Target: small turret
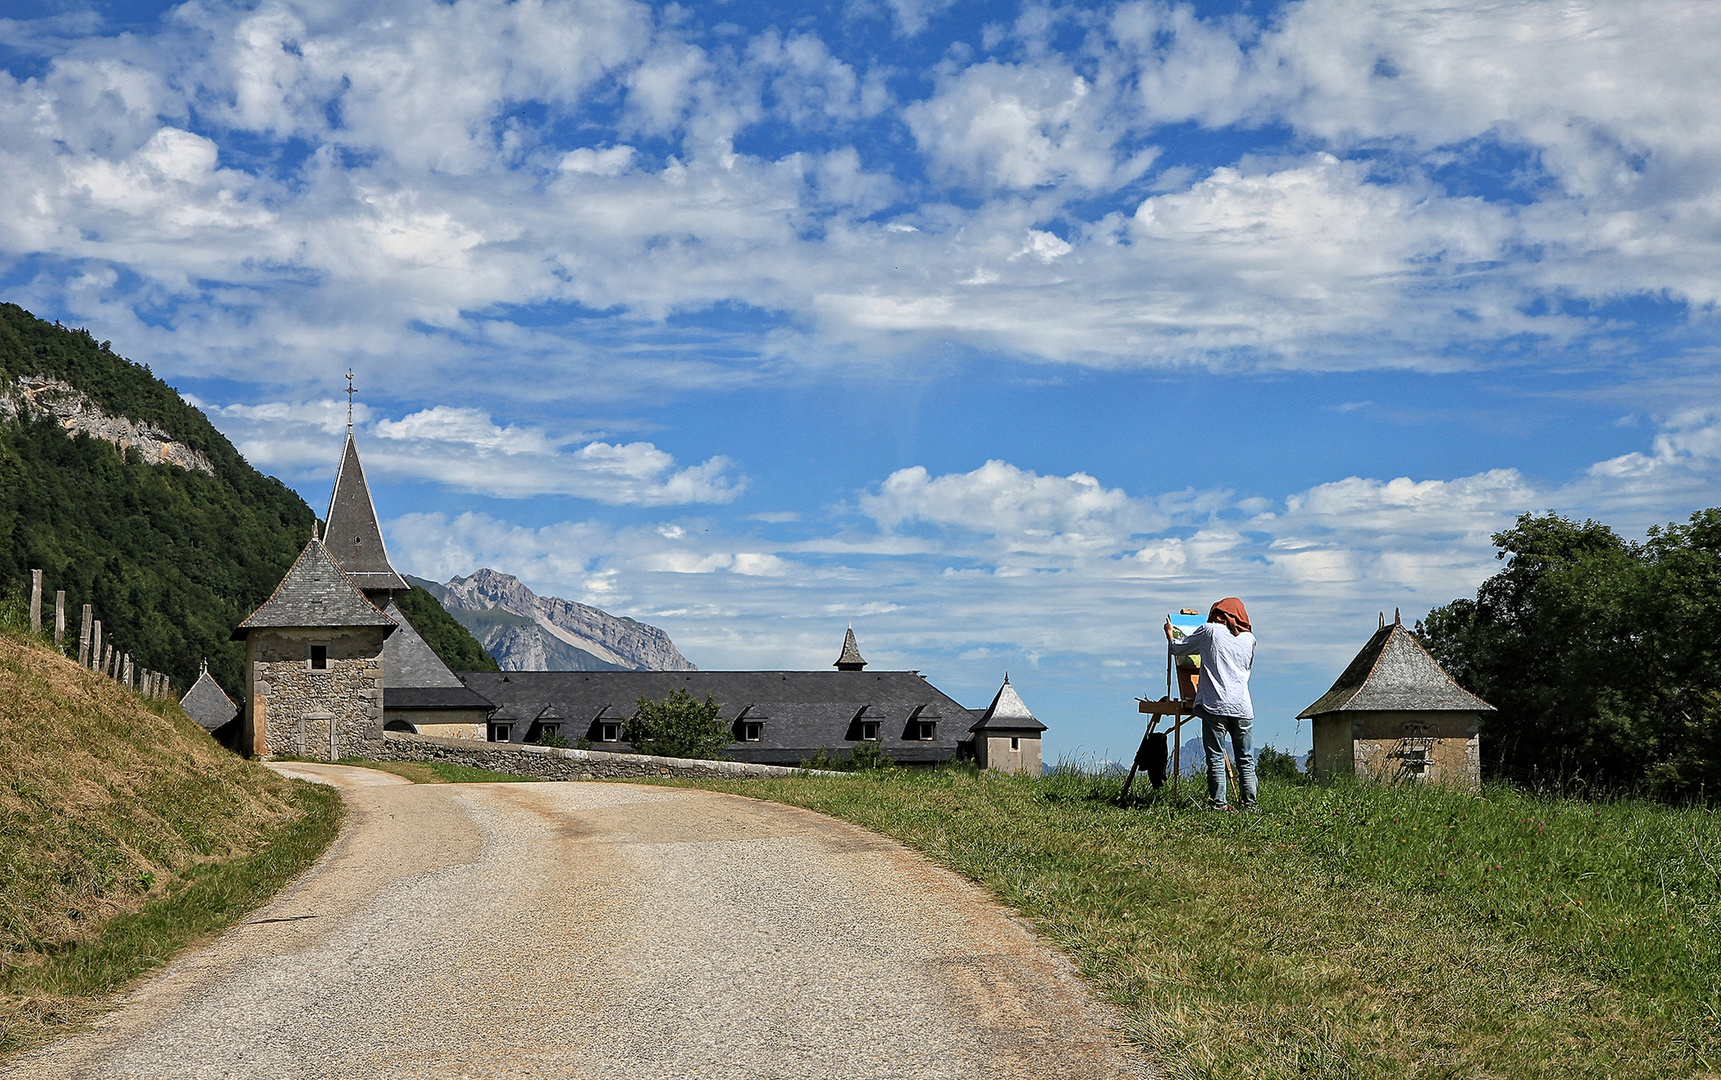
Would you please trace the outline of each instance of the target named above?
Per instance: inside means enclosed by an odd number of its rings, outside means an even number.
[[[840,671],[860,671],[864,669],[867,663],[858,651],[858,646],[851,625],[846,632],[841,654],[833,666]]]

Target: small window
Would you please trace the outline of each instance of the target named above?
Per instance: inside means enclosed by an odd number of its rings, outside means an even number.
[[[599,723],[598,728],[598,741],[602,742],[611,743],[620,741],[620,723]]]
[[[762,722],[743,722],[741,726],[741,741],[748,742],[757,742],[762,740]]]
[[[860,739],[863,741],[877,741],[879,738],[879,723],[875,721],[862,721],[859,726],[860,730]]]
[[[511,741],[511,724],[490,724],[490,742],[506,743]]]
[[[1010,741],[1012,751],[1019,751],[1020,748],[1019,743],[1019,737],[1012,737]]]
[[[310,670],[328,670],[328,646],[324,644],[310,644],[309,649],[309,662]]]
[[[919,741],[933,741],[936,737],[936,723],[931,721],[917,721],[915,738]]]

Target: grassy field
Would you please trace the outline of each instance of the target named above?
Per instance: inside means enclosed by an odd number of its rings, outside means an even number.
[[[895,837],[987,887],[1073,955],[1104,998],[1121,1007],[1129,1036],[1146,1046],[1167,1077],[1659,1077],[1721,1075],[1721,820],[1712,812],[1629,801],[1594,803],[1537,798],[1499,787],[1479,798],[1437,789],[1265,785],[1260,815],[1212,813],[1153,794],[1119,808],[1117,779],[1072,775],[1011,778],[953,769],[820,778],[684,783],[804,806]]]
[[[332,790],[282,778],[219,747],[173,703],[146,701],[15,633],[0,633],[0,1055],[58,1037],[103,1008],[105,997],[195,940],[226,927],[263,902],[321,853],[338,830],[341,802]]]

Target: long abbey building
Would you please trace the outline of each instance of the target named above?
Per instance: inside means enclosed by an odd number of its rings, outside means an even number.
[[[292,755],[321,760],[368,756],[388,731],[461,740],[518,743],[558,740],[596,750],[629,753],[625,725],[641,699],[662,700],[683,689],[699,700],[714,699],[734,737],[724,756],[744,762],[797,765],[822,753],[841,760],[867,744],[902,764],[928,765],[965,757],[999,770],[1039,773],[1041,724],[1006,680],[990,707],[968,710],[914,671],[869,671],[851,628],[830,671],[749,671],[453,672],[412,626],[396,600],[411,587],[390,562],[350,424],[323,532],[314,536],[268,600],[239,625],[233,636],[247,644],[247,681],[241,701],[241,749],[262,756]]]

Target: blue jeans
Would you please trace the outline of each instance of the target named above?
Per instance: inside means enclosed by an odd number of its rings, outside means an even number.
[[[1205,754],[1210,802],[1217,806],[1226,806],[1227,794],[1223,740],[1228,733],[1232,742],[1234,760],[1237,768],[1240,802],[1243,809],[1255,809],[1257,798],[1257,783],[1251,736],[1253,719],[1212,714],[1198,707],[1194,713],[1202,719],[1202,737]]]

